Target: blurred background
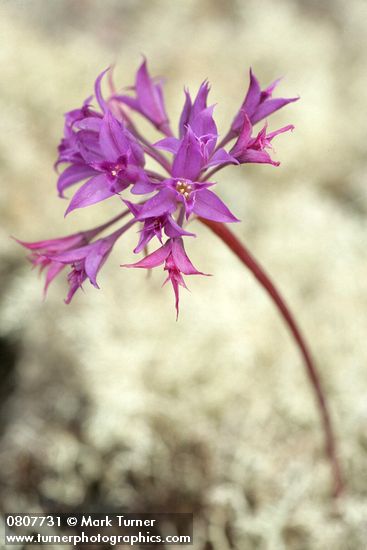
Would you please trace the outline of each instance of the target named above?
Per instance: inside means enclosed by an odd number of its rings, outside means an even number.
[[[195,517],[195,549],[361,550],[367,547],[367,217],[366,98],[367,6],[365,1],[267,0],[119,0],[0,0],[1,71],[0,194],[0,369],[0,507],[2,511],[162,511],[193,512]],[[42,283],[10,235],[29,241],[64,235],[93,225],[120,208],[117,199],[62,217],[67,203],[57,198],[53,165],[63,125],[63,113],[78,106],[92,92],[96,75],[113,62],[118,86],[131,85],[143,52],[148,58],[152,75],[164,75],[167,107],[175,126],[183,101],[184,84],[194,93],[204,77],[210,79],[220,133],[224,134],[247,89],[249,65],[264,85],[284,75],[277,95],[302,98],[269,119],[270,130],[292,122],[297,130],[278,138],[275,144],[279,168],[255,165],[229,168],[218,175],[218,192],[242,222],[233,229],[266,268],[288,300],[311,345],[326,388],[335,425],[347,487],[345,496],[336,504],[330,500],[331,483],[315,401],[293,342],[269,299],[236,258],[204,227],[195,226],[198,236],[189,251],[195,265],[213,278],[189,278],[190,293],[182,291],[180,319],[176,324],[171,288],[161,288],[161,271],[148,278],[140,271],[120,269],[119,264],[133,261],[134,231],[120,241],[100,276],[100,291],[88,285],[65,307],[66,283],[62,277],[52,285],[47,301],[42,302]]]

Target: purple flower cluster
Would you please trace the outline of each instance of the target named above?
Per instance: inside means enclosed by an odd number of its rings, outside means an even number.
[[[230,223],[239,221],[213,190],[215,182],[211,181],[213,174],[229,164],[260,163],[279,165],[270,157],[271,142],[276,135],[294,129],[291,124],[268,134],[266,125],[254,135],[252,126],[297,98],[272,98],[278,80],[262,91],[254,74],[250,70],[250,83],[246,96],[225,137],[218,144],[218,132],[213,116],[214,106],[207,106],[209,86],[206,81],[202,83],[194,100],[185,89],[185,100],[176,136],[172,131],[165,107],[161,82],[150,77],[145,59],[137,72],[133,95],[116,93],[111,77],[108,99],[102,96],[101,83],[108,69],[97,78],[95,85],[95,104],[91,104],[93,96],[86,100],[81,107],[65,114],[64,135],[58,148],[57,168],[64,167],[56,182],[59,196],[65,199],[65,192],[76,185],[81,184],[71,198],[65,214],[97,203],[112,197],[119,197],[126,207],[119,215],[101,226],[66,237],[32,243],[18,242],[31,251],[30,260],[34,265],[46,270],[45,292],[53,279],[68,265],[71,269],[68,275],[69,291],[65,303],[70,302],[75,292],[87,278],[97,288],[97,275],[119,237],[135,224],[139,225],[139,238],[134,253],[146,252],[145,258],[123,266],[149,269],[163,265],[175,294],[177,314],[179,306],[179,286],[185,287],[183,276],[201,274],[192,264],[185,250],[183,241],[196,236],[185,228],[188,221],[196,217],[222,223]],[[142,135],[133,120],[134,111],[152,124],[163,138],[153,144]],[[107,236],[99,236],[128,215],[129,221]],[[148,155],[161,167],[160,173],[149,169],[144,165]],[[152,253],[147,252],[150,241],[158,239],[161,246]],[[129,200],[121,194],[129,190]]]

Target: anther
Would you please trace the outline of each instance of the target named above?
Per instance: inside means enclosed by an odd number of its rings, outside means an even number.
[[[181,181],[178,181],[176,185],[176,189],[180,194],[184,196],[185,199],[188,199],[192,190],[192,185],[186,183]]]

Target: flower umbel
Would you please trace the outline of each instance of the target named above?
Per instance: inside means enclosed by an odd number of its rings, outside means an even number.
[[[162,265],[173,287],[177,312],[179,307],[179,286],[186,288],[182,275],[201,274],[192,265],[185,250],[184,240],[197,236],[185,227],[187,223],[199,218],[221,223],[231,223],[239,221],[214,190],[216,182],[207,177],[230,164],[257,163],[280,164],[271,159],[268,151],[275,136],[294,127],[289,126],[267,134],[266,126],[252,137],[252,128],[255,123],[297,98],[287,99],[273,99],[272,94],[278,80],[263,91],[254,75],[250,70],[250,85],[245,99],[221,145],[217,143],[219,136],[214,117],[214,105],[208,105],[209,84],[204,80],[193,100],[188,89],[184,91],[184,102],[176,136],[172,132],[165,106],[162,80],[151,78],[145,58],[136,74],[135,85],[127,89],[127,93],[117,93],[110,73],[108,80],[110,91],[105,95],[102,90],[108,68],[96,78],[93,95],[86,99],[80,107],[66,113],[63,137],[58,148],[58,157],[55,165],[59,172],[57,190],[60,197],[69,201],[64,215],[115,197],[118,206],[125,202],[128,209],[102,226],[67,237],[33,243],[18,242],[31,251],[30,258],[33,265],[46,272],[45,292],[53,280],[69,265],[71,269],[68,276],[69,291],[65,302],[70,302],[76,291],[88,279],[97,289],[96,276],[119,237],[133,225],[139,226],[139,239],[133,253],[141,253],[156,239],[162,247],[137,262],[125,266],[152,267],[157,258],[165,258],[153,266]],[[153,144],[141,134],[132,118],[136,112],[150,122],[163,136]],[[130,215],[130,221],[109,236],[95,239],[102,232],[126,215]],[[146,167],[146,157],[151,157],[161,165],[162,172],[155,172]],[[235,144],[228,150],[224,145],[235,139]],[[68,200],[65,195],[77,186],[76,190]]]
[[[187,254],[184,243],[197,236],[186,229],[186,224],[197,219],[223,240],[252,273],[271,298],[289,329],[300,351],[318,403],[325,435],[326,451],[332,465],[335,495],[341,491],[342,484],[330,416],[318,374],[307,345],[286,303],[262,268],[225,224],[239,221],[214,190],[216,183],[211,179],[215,173],[230,164],[260,163],[279,166],[269,155],[272,141],[277,135],[294,129],[292,124],[268,133],[266,122],[260,130],[253,131],[254,125],[299,98],[274,98],[273,94],[279,79],[263,90],[251,69],[248,91],[225,136],[220,140],[214,117],[214,106],[207,106],[209,86],[206,80],[202,83],[194,100],[187,89],[176,136],[172,132],[164,102],[162,82],[150,77],[145,58],[137,73],[134,86],[129,88],[133,95],[117,93],[111,77],[109,81],[110,91],[105,97],[100,87],[108,68],[96,78],[93,96],[86,99],[80,108],[69,111],[65,116],[64,134],[59,145],[55,167],[62,172],[58,175],[57,190],[60,197],[65,199],[65,193],[79,183],[78,188],[68,203],[65,215],[111,198],[120,208],[123,203],[128,207],[103,225],[65,237],[35,242],[17,241],[30,251],[30,262],[46,272],[45,292],[52,281],[69,265],[70,270],[68,276],[69,290],[65,301],[69,304],[75,293],[87,279],[97,289],[97,276],[119,238],[134,225],[139,225],[139,239],[133,253],[145,252],[145,258],[123,266],[148,269],[161,266],[167,274],[163,284],[170,282],[174,292],[177,315],[179,311],[179,287],[186,287],[183,275],[205,275],[194,267]],[[135,112],[145,118],[161,135],[156,143],[151,143],[138,129],[133,119]],[[114,224],[118,224],[127,215],[130,220],[105,237],[100,235]],[[161,167],[159,172],[147,168],[146,160],[149,156]],[[161,246],[149,254],[146,247],[156,239]],[[133,197],[140,198],[138,202],[131,202]],[[230,149],[227,144],[235,140]]]

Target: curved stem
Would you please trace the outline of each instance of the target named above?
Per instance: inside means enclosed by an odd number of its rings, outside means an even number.
[[[294,318],[285,301],[268,276],[247,249],[227,227],[223,224],[216,222],[199,218],[201,222],[212,230],[236,255],[252,273],[257,280],[269,295],[281,314],[292,335],[303,358],[307,373],[314,391],[321,418],[325,439],[325,447],[326,453],[331,465],[333,478],[333,493],[335,497],[340,495],[343,489],[343,484],[340,466],[337,454],[335,437],[330,415],[325,395],[319,375],[305,340]]]
[[[139,141],[141,142],[146,153],[159,163],[170,175],[171,173],[171,165],[164,155],[155,149],[151,143],[139,132],[134,123],[130,120],[129,122],[130,130]]]
[[[118,229],[108,237],[110,238],[114,237],[115,239],[116,240],[136,223],[139,220],[133,219],[126,224]]]
[[[168,120],[167,121],[161,124],[157,129],[166,136],[169,137],[173,137],[174,135],[170,126],[170,124]]]
[[[154,171],[146,169],[145,171],[147,175],[151,177],[160,181],[164,181],[162,180],[166,179],[164,176]]]
[[[204,174],[200,177],[199,181],[207,181],[217,172],[226,166],[227,166],[233,163],[227,162],[229,163],[222,164],[213,168],[213,169]]]
[[[144,142],[142,142],[145,153],[155,160],[158,163],[169,173],[167,174],[171,174],[171,166],[169,162],[161,155],[150,146],[150,144],[144,144]]]
[[[98,233],[102,232],[102,231],[125,217],[129,214],[130,214],[130,210],[126,208],[126,210],[119,214],[114,217],[105,223],[97,227],[93,230],[90,231],[95,231]]]
[[[224,137],[216,146],[215,150],[216,152],[219,148],[223,148],[226,145],[233,139],[237,136],[233,135],[231,131],[229,131]]]
[[[95,228],[83,231],[82,232],[84,235],[87,242],[91,241],[93,239],[99,234],[109,227],[125,217],[129,214],[130,214],[130,210],[128,209],[117,215],[108,221],[103,224],[96,227]]]

